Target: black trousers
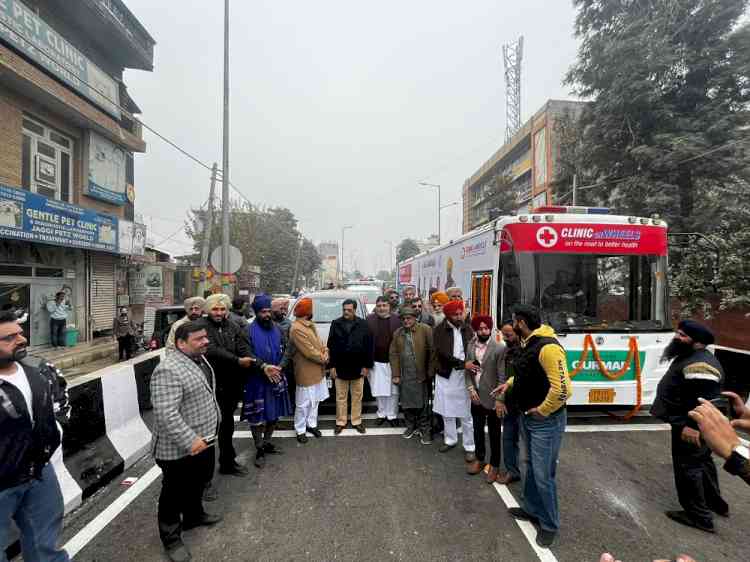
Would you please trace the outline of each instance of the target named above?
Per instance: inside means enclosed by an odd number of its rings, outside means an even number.
[[[132,356],[133,336],[129,334],[117,338],[118,344],[118,360],[129,360]]]
[[[485,424],[487,425],[490,444],[490,465],[497,469],[500,465],[502,454],[502,443],[501,420],[497,415],[494,410],[487,409],[481,405],[471,404],[471,411],[474,427],[473,429],[476,448],[476,455],[480,462],[484,462],[486,454],[485,431],[484,433]]]
[[[217,400],[220,410],[222,418],[219,426],[217,439],[219,448],[219,464],[220,468],[228,468],[234,465],[236,456],[236,452],[233,443],[233,435],[235,427],[234,416],[239,401],[241,397],[241,388],[236,385],[217,385]]]
[[[675,481],[679,503],[688,514],[698,521],[710,524],[713,518],[712,509],[721,512],[728,510],[728,505],[721,497],[716,467],[712,458],[710,449],[704,444],[699,447],[683,442],[680,437],[681,429],[672,428],[672,456]]]
[[[183,523],[196,522],[204,512],[202,502],[202,496],[205,486],[212,479],[215,462],[215,447],[211,446],[197,455],[184,457],[176,460],[162,460],[156,459],[156,463],[162,470],[163,474],[161,491],[158,502],[158,522],[160,538],[167,549],[181,541]]]

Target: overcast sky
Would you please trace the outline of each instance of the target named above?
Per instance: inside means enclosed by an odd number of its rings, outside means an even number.
[[[460,202],[442,212],[442,237],[445,242],[460,233],[462,183],[502,144],[505,125],[505,100],[501,45],[525,36],[522,76],[523,121],[550,99],[571,98],[560,79],[576,57],[576,42],[572,36],[574,10],[567,0],[473,0],[461,3],[447,0],[423,0],[366,2],[358,0],[273,0],[257,1],[233,0],[231,8],[231,181],[257,205],[289,207],[299,219],[303,234],[316,242],[341,239],[341,226],[354,225],[346,235],[346,265],[370,273],[387,266],[389,250],[386,240],[396,243],[405,237],[422,238],[437,231],[435,192],[416,185],[421,180],[442,185],[442,203]],[[125,0],[130,9],[156,40],[154,73],[127,70],[125,80],[130,92],[143,111],[142,120],[206,162],[221,161],[221,131],[223,1],[181,1]],[[178,230],[188,208],[207,200],[210,174],[146,131],[147,152],[136,159],[136,211],[143,214],[157,244]],[[181,231],[161,246],[175,254],[190,252],[188,238]]]

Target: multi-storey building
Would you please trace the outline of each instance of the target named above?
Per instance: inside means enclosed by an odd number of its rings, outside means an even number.
[[[468,232],[490,221],[500,209],[507,209],[509,196],[513,199],[511,206],[518,212],[527,212],[531,208],[551,203],[551,196],[554,191],[559,150],[559,140],[555,132],[555,120],[565,113],[576,115],[581,111],[584,102],[550,100],[518,130],[511,140],[502,146],[463,184],[463,233]]]
[[[65,291],[72,308],[67,322],[76,327],[84,340],[112,328],[116,305],[118,274],[123,255],[144,253],[145,229],[133,223],[135,194],[133,154],[146,152],[140,123],[132,116],[141,112],[122,81],[124,68],[152,71],[155,42],[121,0],[0,0],[0,308],[23,308],[30,313],[25,328],[32,346],[49,342],[49,317],[44,303],[58,291]]]

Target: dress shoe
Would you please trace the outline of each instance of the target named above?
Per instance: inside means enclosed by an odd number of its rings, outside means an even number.
[[[468,463],[472,463],[476,461],[477,457],[475,453],[473,452],[466,452],[465,455],[465,462]]]
[[[334,435],[338,435],[344,430],[344,426],[336,425],[334,431]]]
[[[709,504],[709,509],[718,515],[725,517],[729,517],[729,506],[725,501],[720,504]]]
[[[714,533],[715,529],[713,523],[710,521],[700,521],[691,517],[686,511],[666,511],[665,513],[667,517],[681,524],[695,528],[710,533]]]
[[[355,428],[358,433],[363,434],[367,433],[366,432],[366,428],[363,422],[361,422],[361,423],[353,427]]]
[[[456,447],[456,444],[449,445],[444,443],[439,449],[439,452],[444,453],[445,453],[451,450]]]
[[[320,430],[316,428],[308,427],[305,429],[311,434],[317,438],[321,438],[322,434]]]
[[[496,482],[503,485],[507,485],[514,482],[520,481],[520,477],[516,476],[509,472],[505,471],[498,474],[496,478]]]
[[[540,547],[547,548],[551,547],[553,544],[557,535],[557,532],[541,529],[539,529],[536,536],[536,542]]]
[[[494,467],[490,466],[486,476],[486,481],[488,484],[492,484],[497,480],[498,476],[498,470]]]
[[[377,417],[376,425],[378,426],[382,426],[386,422],[386,418],[383,418],[379,417],[378,419]]]
[[[262,447],[262,451],[266,454],[278,454],[276,455],[284,454],[282,450],[271,443],[264,443]]]
[[[297,434],[296,438],[299,443],[304,444],[308,442],[308,440],[307,436],[303,433],[301,434]]]
[[[471,475],[475,475],[480,473],[482,469],[482,463],[478,460],[475,459],[474,461],[467,464],[467,473]]]
[[[257,451],[255,458],[254,463],[255,466],[260,469],[264,468],[266,460],[265,459],[265,454],[262,448],[261,450]]]
[[[508,512],[513,518],[528,521],[535,524],[539,522],[538,518],[526,512],[523,508],[517,507],[508,508]]]
[[[243,477],[249,474],[247,467],[235,462],[233,465],[219,468],[219,473],[225,475],[230,475],[239,477]]]
[[[198,520],[192,521],[187,521],[183,522],[183,530],[185,531],[201,526],[212,526],[218,523],[223,520],[223,516],[216,514],[212,514],[204,512]]]
[[[185,545],[181,542],[177,544],[165,550],[170,562],[189,562],[192,558],[191,554]]]

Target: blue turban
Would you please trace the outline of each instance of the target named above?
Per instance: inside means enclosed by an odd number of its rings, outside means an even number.
[[[714,343],[715,339],[714,335],[710,329],[704,325],[694,320],[683,320],[678,325],[678,329],[681,330],[694,341],[706,345],[710,345]]]
[[[254,299],[251,305],[256,314],[265,309],[270,309],[272,301],[270,296],[263,294],[259,294],[254,297]]]

